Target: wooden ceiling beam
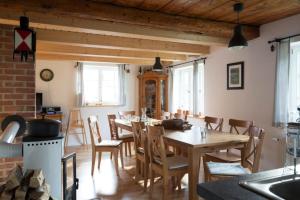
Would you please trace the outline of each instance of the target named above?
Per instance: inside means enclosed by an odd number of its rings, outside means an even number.
[[[80,47],[76,46],[76,47],[68,45],[52,44],[42,42],[38,42],[37,47],[37,53],[58,54],[64,55],[87,56],[101,57],[122,58],[138,59],[147,60],[152,60],[152,62],[156,56],[160,57],[162,61],[183,61],[187,60],[187,56],[182,54],[177,54],[161,53],[142,51],[123,50],[113,49],[96,48],[84,47]]]
[[[76,46],[88,47],[101,48],[115,49],[128,50],[140,50],[154,52],[170,53],[190,55],[201,55],[209,53],[209,47],[207,46],[191,44],[180,43],[159,41],[140,39],[128,38],[115,36],[101,35],[81,33],[69,32],[61,31],[45,30],[37,29],[37,42],[41,41],[49,43],[58,44],[66,44]]]
[[[27,11],[25,16],[28,16],[30,20],[30,27],[34,28],[52,30],[56,30],[86,33],[108,35],[125,37],[134,38],[156,40],[164,41],[188,43],[193,44],[227,45],[228,41],[228,38],[221,37],[207,36],[197,33],[165,29],[161,28],[156,28],[139,25],[128,24],[94,19],[88,19],[70,16],[67,15],[53,14],[38,12]],[[0,7],[0,24],[15,25],[19,25],[19,16],[23,15],[25,12],[14,9]]]
[[[79,0],[61,0],[57,1],[35,0],[29,0],[25,1],[21,0],[4,0],[0,2],[0,7],[14,9],[25,12],[32,11],[55,14],[60,14],[66,16],[81,17],[81,18],[101,20],[144,26],[149,27],[162,28],[172,30],[202,34],[206,36],[212,36],[230,38],[232,34],[235,24],[191,17],[177,16],[167,14],[158,12],[141,10],[133,8],[129,8],[91,1]],[[259,36],[259,27],[245,26],[244,28],[245,36],[250,40]]]
[[[36,55],[36,59],[39,60],[66,60],[80,62],[97,62],[106,63],[125,64],[145,65],[153,65],[155,61],[147,60],[130,59],[122,58],[100,57],[86,56],[64,55],[58,54],[57,54],[37,53]],[[163,64],[168,65],[172,64],[170,63],[172,62],[163,62]]]

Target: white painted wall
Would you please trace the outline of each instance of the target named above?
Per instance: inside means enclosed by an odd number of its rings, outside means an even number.
[[[67,61],[57,61],[37,60],[36,65],[36,92],[43,92],[43,102],[44,106],[61,106],[64,114],[63,124],[66,126],[69,110],[75,106],[75,62]],[[125,82],[126,104],[125,106],[106,107],[82,107],[81,110],[85,125],[88,141],[90,137],[88,128],[87,121],[88,116],[93,115],[98,115],[100,120],[101,132],[103,139],[109,139],[110,135],[107,117],[107,113],[112,113],[117,114],[118,111],[125,110],[138,110],[138,82],[137,78],[138,70],[138,66],[133,66],[129,66],[130,72],[125,74]],[[41,80],[39,75],[40,71],[45,68],[50,68],[54,73],[54,79],[49,82],[45,82]],[[70,137],[69,142],[70,145],[79,145],[81,141],[81,138],[74,135]]]
[[[283,156],[282,142],[276,142],[271,138],[276,137],[282,137],[283,130],[272,127],[275,80],[275,74],[276,52],[270,52],[270,46],[267,42],[275,38],[287,36],[300,33],[300,28],[299,23],[300,19],[300,15],[297,15],[261,26],[261,36],[258,38],[249,42],[249,46],[242,50],[230,50],[226,48],[213,48],[211,53],[208,57],[205,68],[205,114],[208,115],[224,117],[226,126],[229,118],[254,120],[255,124],[265,129],[266,133],[266,137],[263,150],[263,161],[261,164],[261,169],[270,169],[282,166],[282,154]],[[245,64],[245,90],[226,90],[227,64],[244,60]],[[225,125],[225,130],[228,129]]]

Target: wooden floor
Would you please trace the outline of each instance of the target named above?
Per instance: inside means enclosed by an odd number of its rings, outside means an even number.
[[[94,177],[91,176],[91,147],[84,146],[86,147],[80,146],[82,147],[67,147],[66,153],[75,152],[77,153],[77,175],[79,179],[79,188],[77,192],[77,199],[80,200],[123,200],[136,199],[140,200],[147,199],[162,199],[162,180],[157,180],[154,187],[152,198],[150,198],[149,192],[143,192],[142,182],[136,183],[134,179],[135,171],[135,158],[133,154],[131,157],[124,157],[124,161],[125,169],[119,169],[120,177],[117,177],[115,172],[113,163],[110,159],[108,154],[102,156],[101,166],[99,171],[96,166],[95,169]],[[187,182],[188,178],[187,175],[183,178],[182,185],[182,191],[174,190],[170,189],[169,195],[170,193],[169,199],[179,200],[184,199],[188,199],[188,187]],[[200,179],[202,176],[202,169],[201,171]]]

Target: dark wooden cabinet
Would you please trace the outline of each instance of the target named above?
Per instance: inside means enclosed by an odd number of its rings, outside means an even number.
[[[146,108],[146,112],[147,116],[151,118],[160,119],[163,113],[168,111],[168,76],[169,75],[156,72],[145,72],[144,74],[140,75],[138,75],[139,83],[139,113],[141,112],[141,108]]]

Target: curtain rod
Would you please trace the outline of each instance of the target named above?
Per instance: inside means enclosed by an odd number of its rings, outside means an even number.
[[[181,63],[180,63],[173,65],[167,66],[170,68],[181,65],[186,64],[192,62],[203,60],[204,60],[204,63],[207,58],[208,57],[206,57],[197,59],[189,61],[188,61]]]
[[[279,38],[275,38],[274,40],[268,41],[269,45],[271,43],[277,42],[280,42],[285,39],[289,39],[295,37],[300,36],[300,34],[297,34],[293,35],[285,37]]]

